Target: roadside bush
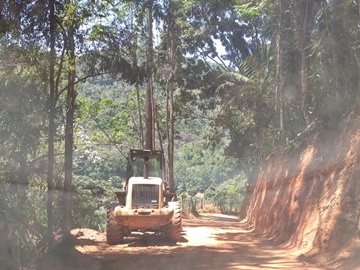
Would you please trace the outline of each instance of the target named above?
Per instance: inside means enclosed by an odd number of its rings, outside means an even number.
[[[74,226],[81,227],[85,227],[95,229],[103,229],[106,223],[106,212],[104,209],[108,204],[114,197],[114,190],[112,186],[112,182],[103,180],[95,180],[89,177],[85,176],[76,176],[74,179],[74,185],[75,191],[73,199],[73,212]]]
[[[244,176],[240,175],[236,177],[228,180],[222,183],[218,186],[214,188],[210,188],[206,190],[205,195],[206,200],[210,202],[215,206],[218,207],[221,213],[232,214],[236,214],[240,212],[242,201],[243,203],[244,196],[246,189],[246,180]]]

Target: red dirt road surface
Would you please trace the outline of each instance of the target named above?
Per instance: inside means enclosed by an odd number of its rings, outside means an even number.
[[[147,233],[133,234],[125,239],[124,243],[120,245],[110,246],[106,243],[105,234],[90,229],[73,229],[74,240],[66,245],[56,248],[40,261],[37,270],[57,269],[78,270],[82,269],[91,270],[112,270],[119,269],[124,270],[155,269],[159,270],[164,269],[171,270],[182,269],[202,269],[206,270],[229,269],[322,269],[315,266],[303,255],[295,250],[290,249],[284,246],[275,246],[268,240],[252,232],[235,217],[219,215],[202,215],[196,218],[183,220],[183,237],[178,243],[174,244],[168,242],[159,235]]]

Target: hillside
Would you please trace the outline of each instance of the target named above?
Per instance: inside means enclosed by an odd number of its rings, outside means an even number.
[[[360,265],[359,257],[360,253],[360,185],[359,181],[360,173],[359,167],[360,143],[360,102],[356,103],[353,111],[345,122],[338,128],[327,126],[313,139],[284,151],[276,153],[268,157],[259,175],[255,184],[248,187],[248,199],[242,210],[243,214],[256,231],[264,233],[275,242],[301,249],[304,259],[319,263],[324,266],[336,269],[343,268],[344,263],[348,264],[346,269],[357,269]]]

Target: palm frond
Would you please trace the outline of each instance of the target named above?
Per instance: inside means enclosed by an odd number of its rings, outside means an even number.
[[[252,80],[248,77],[242,74],[235,72],[223,72],[222,74],[218,76],[218,79],[221,80],[229,80],[230,82],[239,83],[247,83],[251,81]]]

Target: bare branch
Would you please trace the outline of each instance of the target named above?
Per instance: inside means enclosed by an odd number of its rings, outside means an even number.
[[[99,74],[94,74],[88,75],[76,80],[73,85],[75,86],[76,85],[79,83],[86,81],[86,79],[107,74],[108,73],[97,73]],[[65,86],[58,94],[58,97],[60,97],[62,93],[66,91],[70,85]]]

